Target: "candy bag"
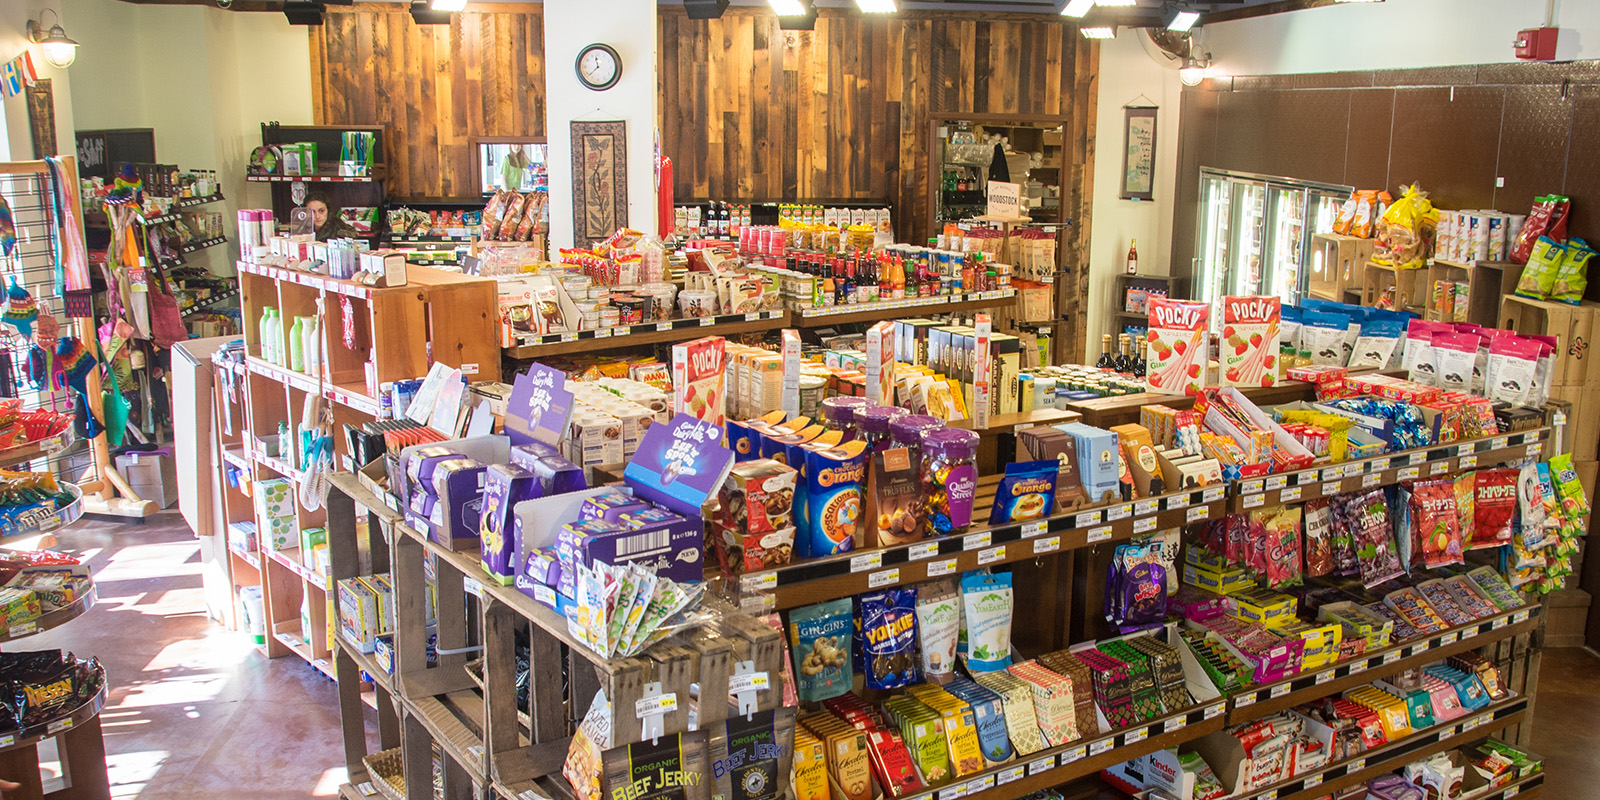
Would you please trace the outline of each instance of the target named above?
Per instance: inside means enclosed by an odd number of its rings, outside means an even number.
[[[1457,519],[1460,532],[1463,551],[1473,548],[1475,525],[1476,471],[1467,471],[1457,476],[1454,482],[1454,489]]]
[[[1347,362],[1345,343],[1350,323],[1348,316],[1323,312],[1303,311],[1301,317],[1301,349],[1310,352],[1312,363],[1335,366],[1344,366]]]
[[[1053,459],[1039,461],[1017,462],[1006,465],[1005,474],[998,487],[989,519],[991,525],[1035,519],[1048,515],[1054,507],[1055,482],[1059,474],[1059,462]]]
[[[1566,246],[1548,237],[1540,237],[1534,245],[1526,261],[1527,265],[1521,275],[1515,290],[1516,295],[1538,300],[1545,300],[1549,298],[1566,254]]]
[[[1455,481],[1450,479],[1413,481],[1411,488],[1411,506],[1412,528],[1420,537],[1422,563],[1429,569],[1463,562],[1463,551],[1455,498]]]
[[[1467,392],[1471,387],[1478,346],[1478,337],[1472,334],[1452,333],[1435,333],[1431,342],[1434,358],[1435,386],[1452,391]]]
[[[1360,575],[1360,560],[1357,554],[1358,542],[1356,525],[1360,523],[1359,514],[1354,508],[1357,504],[1357,495],[1335,495],[1330,506],[1332,534],[1333,575]]]
[[[1583,239],[1573,238],[1567,244],[1550,291],[1549,300],[1575,305],[1580,305],[1587,283],[1587,272],[1590,259],[1597,254]]]
[[[920,682],[916,650],[917,640],[915,590],[908,588],[895,588],[860,596],[860,619],[862,634],[862,663],[866,688],[883,690],[898,688]]]
[[[1372,318],[1362,323],[1348,365],[1349,370],[1372,368],[1381,369],[1386,367],[1400,340],[1405,327],[1400,321],[1389,318]]]
[[[961,584],[968,648],[964,658],[969,673],[999,671],[1011,665],[1011,631],[1013,608],[1012,575],[1008,573],[985,574],[969,573],[962,577]]]
[[[1517,481],[1517,497],[1520,514],[1515,542],[1527,551],[1534,551],[1551,544],[1548,534],[1550,526],[1549,511],[1542,488],[1541,470],[1547,467],[1543,464],[1527,464],[1519,470]]]
[[[1274,588],[1301,583],[1301,506],[1279,506],[1272,508],[1257,509],[1249,512],[1253,522],[1261,525],[1261,548],[1264,564],[1264,570],[1269,586]]]
[[[1539,343],[1516,336],[1502,336],[1491,342],[1486,370],[1486,395],[1492,400],[1515,406],[1529,405],[1537,370],[1540,347]]]
[[[1437,385],[1432,342],[1432,336],[1437,333],[1449,333],[1454,331],[1448,324],[1431,322],[1419,319],[1411,319],[1408,324],[1403,348],[1402,367],[1408,374],[1408,379],[1414,382],[1431,386]]]
[[[1384,490],[1377,489],[1357,494],[1350,506],[1352,513],[1351,519],[1362,583],[1370,588],[1403,574],[1390,524],[1388,499]]]
[[[1513,525],[1518,509],[1518,484],[1519,470],[1513,468],[1477,470],[1475,480],[1474,517],[1472,542],[1470,549],[1497,547],[1511,543],[1513,539]]]
[[[1304,506],[1304,542],[1305,574],[1314,577],[1326,576],[1334,571],[1331,512],[1328,499],[1318,499],[1307,502]]]

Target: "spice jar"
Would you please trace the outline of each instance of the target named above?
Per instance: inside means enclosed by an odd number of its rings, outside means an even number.
[[[854,417],[854,409],[871,404],[866,398],[853,396],[835,396],[822,400],[823,424],[828,431],[841,431],[844,435],[843,441],[850,441],[855,438]]]
[[[868,456],[891,446],[892,439],[890,429],[891,423],[895,418],[908,415],[905,409],[892,406],[866,405],[853,409],[854,422],[859,433],[859,438],[867,443]]]
[[[970,524],[977,476],[975,462],[980,436],[974,432],[962,429],[940,428],[923,431],[921,439],[921,456],[920,475],[931,528],[936,535],[964,532]]]

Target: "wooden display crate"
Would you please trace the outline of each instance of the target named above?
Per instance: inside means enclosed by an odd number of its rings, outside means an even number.
[[[1425,318],[1430,321],[1447,322],[1470,322],[1471,301],[1470,278],[1474,267],[1470,264],[1434,259],[1428,264],[1425,284],[1421,287],[1424,291],[1422,301],[1426,308]],[[1450,309],[1441,308],[1439,302],[1441,298],[1438,289],[1441,282],[1466,285],[1468,289],[1468,297],[1466,302],[1452,301]],[[1462,315],[1458,318],[1456,309],[1462,310]]]
[[[1374,306],[1393,288],[1393,309],[1421,313],[1425,304],[1427,289],[1423,286],[1427,273],[1424,269],[1398,269],[1368,262],[1365,267],[1363,283],[1363,305]]]
[[[1543,335],[1556,337],[1558,345],[1551,381],[1552,388],[1600,388],[1600,371],[1590,369],[1592,345],[1600,325],[1600,303],[1585,301],[1580,305],[1534,300],[1507,293],[1501,301],[1497,327],[1502,327],[1523,335]]]
[[[1311,297],[1342,302],[1346,291],[1361,289],[1365,282],[1364,265],[1370,261],[1374,246],[1374,240],[1334,233],[1314,234],[1308,292]]]
[[[1473,263],[1469,285],[1469,308],[1468,321],[1488,327],[1497,327],[1501,298],[1513,293],[1524,269],[1524,265],[1507,262],[1478,261]]]

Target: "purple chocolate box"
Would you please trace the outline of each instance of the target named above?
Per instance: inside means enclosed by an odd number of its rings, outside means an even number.
[[[517,569],[517,545],[513,522],[515,505],[524,501],[538,499],[540,486],[532,472],[518,465],[491,465],[486,472],[480,529],[482,565],[487,573],[503,585],[513,583]]]

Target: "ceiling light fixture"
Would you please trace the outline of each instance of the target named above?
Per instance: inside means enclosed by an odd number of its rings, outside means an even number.
[[[776,15],[781,17],[786,16],[804,16],[809,13],[801,0],[769,0],[769,4]]]
[[[465,7],[468,0],[431,0],[431,7],[433,11],[452,12],[461,12]]]
[[[1209,57],[1202,62],[1191,56],[1186,58],[1183,65],[1179,71],[1180,82],[1185,86],[1197,86],[1206,79],[1209,66]]]
[[[1175,8],[1165,13],[1166,25],[1166,30],[1177,32],[1189,32],[1199,20],[1201,12]]]
[[[1129,7],[1137,5],[1137,0],[1095,0],[1095,5],[1101,7]]]
[[[1080,28],[1080,32],[1083,37],[1088,39],[1105,40],[1114,39],[1116,36],[1116,28],[1113,26],[1092,26]]]
[[[1082,18],[1095,6],[1095,0],[1069,0],[1060,11],[1061,15],[1076,18]]]
[[[875,14],[894,13],[897,11],[895,0],[856,0],[856,4],[859,10],[863,13]]]
[[[63,28],[60,24],[59,14],[52,8],[46,8],[41,12],[39,21],[29,20],[26,24],[26,30],[30,41],[41,46],[43,59],[52,66],[58,68],[67,68],[74,62],[78,43],[66,36]],[[42,25],[43,12],[48,12],[55,16],[56,23],[46,31]]]

